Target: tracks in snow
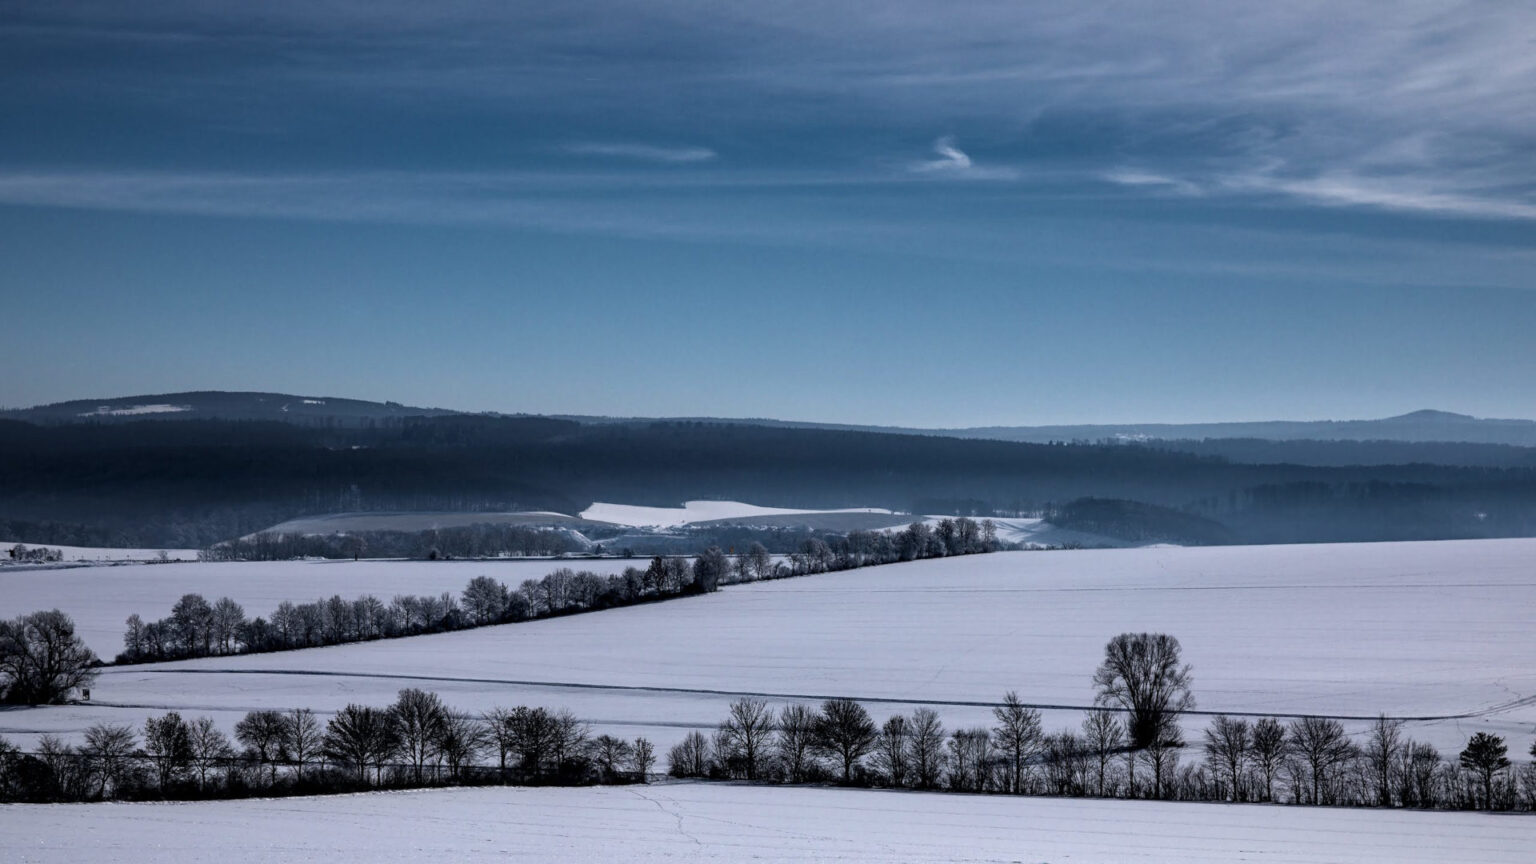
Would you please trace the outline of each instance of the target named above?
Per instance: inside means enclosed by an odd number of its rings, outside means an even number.
[[[865,704],[915,705],[919,706],[993,708],[1003,704],[995,701],[932,700],[833,694],[785,693],[657,686],[540,681],[536,680],[280,669],[155,669],[122,666],[122,674],[199,675],[268,675],[411,681],[608,692],[736,698],[755,698],[783,701],[819,702],[834,698],[847,698]],[[1536,704],[1536,696],[1527,696],[1473,711],[1438,715],[1411,715],[1387,716],[1390,721],[1421,722],[1463,720],[1489,716]],[[1314,717],[1344,721],[1373,721],[1378,715],[1331,714],[1273,711],[1221,711],[1195,710],[1184,713],[1195,716],[1213,716],[1294,718]],[[1040,710],[1091,711],[1099,707],[1089,704],[1023,703],[1028,707]],[[163,707],[122,705],[117,707]]]

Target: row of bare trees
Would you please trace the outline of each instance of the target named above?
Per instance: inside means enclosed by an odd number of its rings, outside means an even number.
[[[246,618],[243,606],[227,596],[210,603],[202,594],[188,593],[179,599],[166,619],[146,622],[137,613],[127,618],[123,652],[117,656],[117,663],[157,662],[198,657],[289,650],[479,627],[617,607],[717,590],[725,556],[715,552],[695,559],[656,557],[647,569],[627,568],[623,574],[607,575],[561,567],[539,579],[528,579],[515,588],[485,575],[472,578],[460,595],[397,595],[387,603],[370,594],[349,601],[338,595],[308,603],[283,602],[267,617]]]
[[[1179,717],[1194,708],[1191,666],[1182,662],[1179,641],[1164,633],[1124,633],[1110,640],[1093,678],[1096,706],[1076,728],[1045,732],[1040,713],[1010,691],[993,711],[994,725],[946,730],[935,711],[924,708],[877,723],[858,702],[846,699],[828,700],[817,710],[792,702],[775,711],[759,698],[739,698],[711,737],[695,731],[670,752],[670,772],[677,776],[796,782],[834,780],[849,784],[1000,793],[1222,801],[1288,801],[1296,804],[1507,809],[1536,809],[1536,762],[1516,771],[1501,737],[1477,732],[1453,763],[1430,745],[1405,738],[1400,721],[1380,716],[1359,745],[1336,719],[1303,715],[1283,724],[1278,718],[1214,717],[1204,732],[1200,758],[1181,763],[1188,748]]]
[[[738,698],[714,733],[692,732],[668,753],[672,776],[781,783],[836,782],[850,785],[1011,794],[1092,797],[1146,797],[1181,800],[1468,809],[1536,809],[1536,762],[1514,771],[1501,738],[1477,732],[1456,761],[1446,760],[1430,745],[1405,739],[1400,721],[1379,717],[1359,745],[1334,718],[1247,718],[1213,717],[1194,760],[1183,763],[1186,744],[1165,734],[1146,747],[1135,748],[1129,712],[1103,708],[1090,711],[1078,727],[1047,732],[1039,712],[1010,691],[993,711],[993,725],[947,729],[936,711],[924,707],[877,722],[858,701],[831,699],[816,707],[791,702],[776,709],[760,698]]]
[[[833,541],[811,540],[785,561],[775,562],[764,546],[756,543],[734,559],[715,546],[692,558],[655,556],[645,568],[627,567],[622,574],[608,575],[562,567],[537,580],[529,578],[514,588],[485,574],[472,579],[460,595],[397,595],[387,603],[370,594],[349,601],[338,595],[308,603],[283,602],[267,617],[247,618],[243,606],[227,596],[211,602],[198,592],[182,595],[166,618],[148,622],[136,613],[128,617],[119,663],[157,662],[197,657],[287,650],[494,625],[618,607],[716,591],[720,585],[804,575],[923,558],[990,551],[997,548],[993,526],[962,518],[941,520],[935,527],[918,522],[896,533],[856,532]]]
[[[23,752],[0,738],[0,801],[83,801],[117,799],[234,797],[251,794],[308,794],[383,786],[398,787],[455,784],[577,784],[645,782],[655,763],[654,747],[644,737],[630,741],[593,733],[569,711],[522,706],[472,715],[450,709],[435,693],[405,688],[390,707],[349,704],[324,723],[309,709],[251,711],[236,724],[231,738],[208,717],[185,719],[176,711],[148,719],[141,731],[124,724],[100,723],[89,727],[78,745],[44,734],[31,752]]]

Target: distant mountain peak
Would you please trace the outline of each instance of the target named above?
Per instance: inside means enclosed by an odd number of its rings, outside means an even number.
[[[1476,421],[1474,416],[1432,409],[1422,409],[1384,419],[1388,421],[1439,422],[1457,422]]]

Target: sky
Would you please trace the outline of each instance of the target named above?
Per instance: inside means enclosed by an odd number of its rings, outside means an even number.
[[[919,426],[1365,418],[1433,408],[1491,417],[1536,416],[1536,5],[1506,2],[911,2],[559,2],[272,0],[260,3],[0,0],[0,384],[0,406],[200,389],[263,390],[474,410],[638,416],[731,416]]]

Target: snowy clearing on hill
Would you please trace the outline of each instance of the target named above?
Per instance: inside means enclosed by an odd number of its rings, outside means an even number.
[[[580,513],[580,518],[593,521],[605,522],[636,528],[672,528],[703,522],[749,520],[754,517],[771,517],[828,514],[868,514],[891,515],[892,511],[876,508],[855,508],[832,510],[814,510],[765,507],[733,501],[692,500],[677,508],[637,506],[597,502]]]
[[[152,860],[165,864],[323,860],[332,864],[433,864],[470,861],[591,862],[665,861],[686,864],[751,860],[842,862],[1083,862],[1159,864],[1258,862],[1281,864],[1388,862],[1395,864],[1515,864],[1527,861],[1536,842],[1536,819],[1485,814],[1183,804],[1137,801],[1025,798],[800,787],[671,784],[647,786],[576,788],[484,788],[179,804],[9,805],[0,809],[0,859],[28,864],[89,864],[125,860]]]
[[[933,560],[727,588],[716,594],[546,620],[380,642],[103,670],[90,704],[8,711],[0,720],[0,733],[24,738],[48,731],[75,733],[101,719],[135,723],[165,710],[210,714],[227,728],[251,708],[307,706],[326,713],[352,702],[386,705],[403,686],[437,690],[449,704],[467,710],[519,704],[569,707],[603,733],[650,737],[662,752],[693,728],[713,728],[737,694],[755,694],[776,702],[846,696],[864,700],[877,718],[921,704],[936,706],[948,727],[989,722],[990,708],[1009,689],[1046,711],[1047,729],[1075,726],[1092,697],[1091,677],[1109,637],[1124,631],[1160,631],[1181,639],[1201,712],[1339,716],[1357,733],[1378,713],[1412,719],[1406,732],[1454,754],[1475,730],[1505,735],[1515,753],[1527,749],[1536,719],[1536,669],[1530,662],[1530,622],[1536,615],[1536,540],[1018,552]],[[498,566],[419,564],[419,575],[448,571],[456,584]],[[224,565],[294,569],[304,574],[355,565]],[[1201,713],[1184,720],[1192,736],[1209,720]],[[120,602],[101,592],[81,604]]]

